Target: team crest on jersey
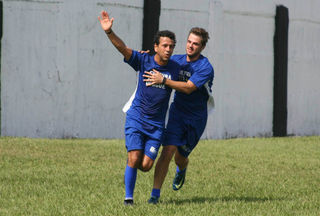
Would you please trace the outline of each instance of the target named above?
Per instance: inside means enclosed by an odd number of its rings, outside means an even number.
[[[188,71],[180,70],[179,75],[179,81],[182,81],[187,82],[191,76],[191,73]]]

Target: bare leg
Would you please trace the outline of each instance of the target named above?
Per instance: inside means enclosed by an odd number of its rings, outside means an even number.
[[[178,152],[180,151],[177,151],[175,155],[175,161],[176,165],[180,168],[178,169],[181,170],[181,171],[185,169],[187,166],[189,162],[189,159],[183,156]]]
[[[163,147],[161,154],[156,164],[154,176],[154,183],[153,188],[160,189],[161,189],[163,183],[167,174],[169,165],[172,158],[177,149],[176,146],[169,145]]]
[[[140,150],[133,150],[129,152],[128,153],[128,166],[132,167],[133,168],[139,168],[143,157],[143,152]]]
[[[154,162],[154,160],[152,160],[149,156],[145,155],[144,154],[143,159],[141,163],[141,166],[138,168],[142,171],[145,172],[149,171],[152,167]]]

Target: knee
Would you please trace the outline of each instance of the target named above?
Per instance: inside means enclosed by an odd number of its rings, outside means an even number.
[[[133,168],[139,168],[140,164],[140,160],[130,160],[132,161],[128,161],[128,165]]]
[[[138,156],[140,155],[130,155],[130,157],[128,159],[128,165],[131,167],[135,168],[139,168],[141,164],[142,158]]]
[[[153,161],[144,162],[146,161],[144,161],[141,165],[141,167],[139,169],[144,172],[146,172],[150,171],[153,165]]]
[[[151,170],[152,166],[142,166],[139,168],[142,172],[146,172],[150,171],[150,168]]]

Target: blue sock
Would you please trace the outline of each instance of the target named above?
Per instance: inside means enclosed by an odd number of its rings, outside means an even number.
[[[176,172],[179,173],[181,172],[185,172],[186,168],[185,168],[182,170],[180,170],[178,166],[176,168]]]
[[[128,199],[133,199],[133,194],[135,186],[137,174],[137,168],[133,168],[127,165],[126,167],[125,174],[125,198]]]
[[[152,191],[151,196],[158,197],[160,197],[160,189],[153,188]]]

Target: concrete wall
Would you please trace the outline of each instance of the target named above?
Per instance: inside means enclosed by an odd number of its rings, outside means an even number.
[[[85,137],[92,138],[99,137],[116,138],[123,137],[123,128],[125,116],[122,112],[121,108],[135,88],[136,74],[129,66],[123,63],[123,58],[110,43],[101,28],[97,18],[101,10],[106,9],[110,10],[115,19],[113,28],[125,41],[131,48],[142,49],[142,33],[143,1],[132,1],[128,0],[116,1],[92,1],[78,0],[38,1],[6,0],[4,4],[4,33],[2,43],[2,119],[2,136],[54,137]]]
[[[320,135],[320,50],[320,1],[309,1],[288,1],[289,9],[291,8],[292,12],[289,11],[290,18],[289,29],[289,46],[288,79],[288,134],[299,135]]]
[[[135,87],[136,74],[131,68],[122,62],[122,57],[112,46],[100,28],[97,17],[101,9],[108,9],[115,20],[113,30],[133,49],[142,49],[142,39],[143,0],[102,1],[68,0],[42,1],[5,0],[4,5],[4,24],[2,46],[1,90],[2,104],[1,128],[3,136],[54,137],[123,138],[124,115],[121,111],[122,106],[130,96]],[[175,31],[178,41],[175,52],[183,54],[188,30],[194,26],[201,26],[209,31],[211,37],[204,53],[213,64],[215,69],[214,93],[216,101],[216,110],[209,118],[203,138],[219,138],[258,136],[272,136],[273,94],[273,50],[274,18],[276,5],[281,4],[289,8],[289,51],[288,74],[288,133],[298,135],[320,135],[320,64],[320,2],[316,0],[273,0],[267,1],[245,0],[200,0],[196,1],[176,0],[161,0],[162,8],[160,19],[160,29],[169,29]]]

